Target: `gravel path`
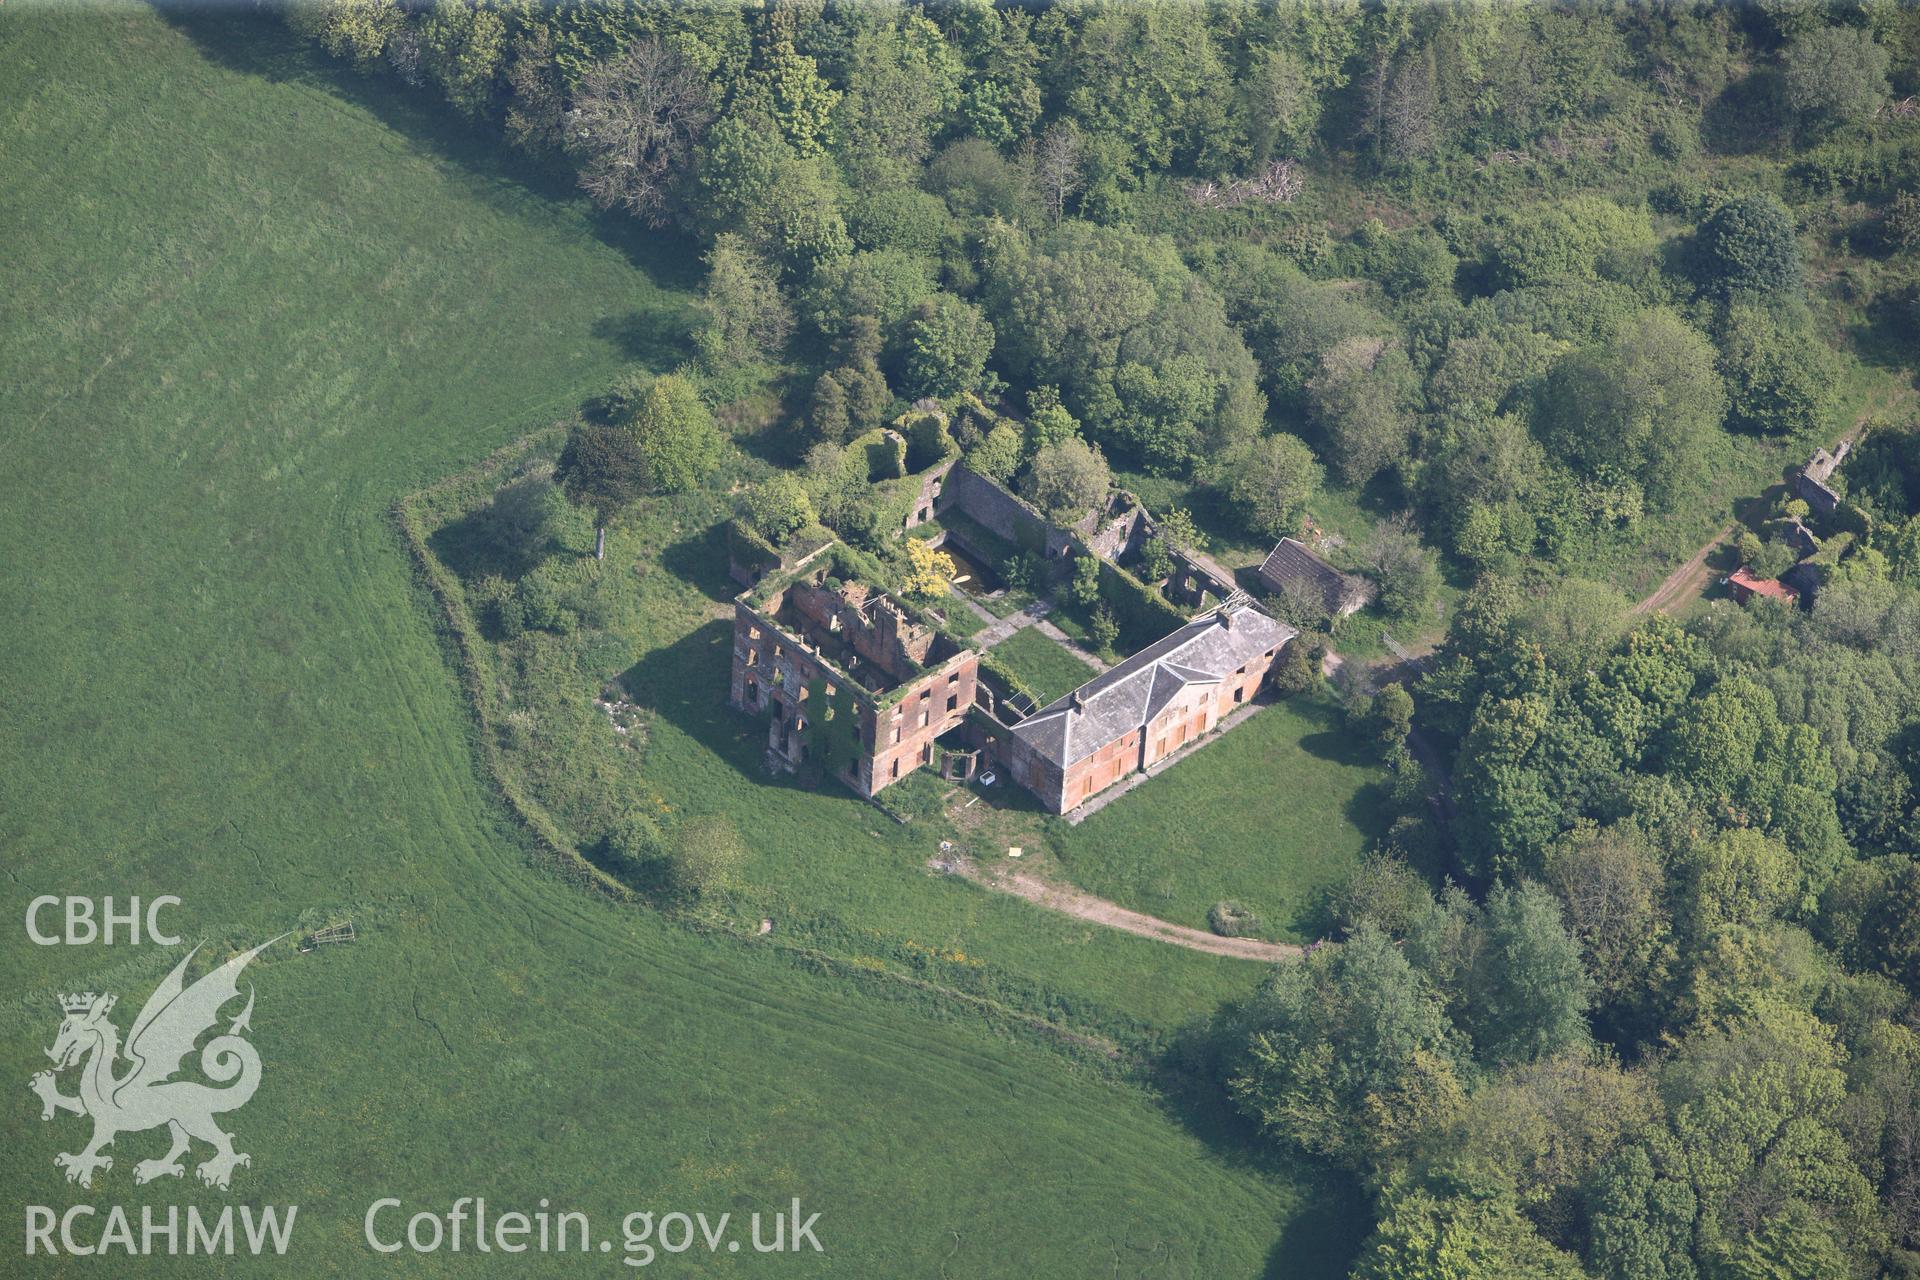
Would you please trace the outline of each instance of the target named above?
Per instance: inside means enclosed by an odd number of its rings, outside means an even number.
[[[991,620],[988,626],[973,636],[969,642],[976,650],[986,650],[1003,641],[1020,630],[1041,623],[1051,607],[1048,601],[1040,600],[1005,618],[997,618],[982,606],[972,601],[968,602],[977,614]]]
[[[1052,884],[1032,874],[1010,869],[986,869],[962,854],[946,854],[930,860],[928,865],[941,872],[960,875],[986,888],[1008,893],[1049,909],[1120,930],[1210,954],[1272,963],[1300,957],[1305,951],[1301,946],[1241,938],[1228,938],[1179,925],[1128,909],[1073,888]]]

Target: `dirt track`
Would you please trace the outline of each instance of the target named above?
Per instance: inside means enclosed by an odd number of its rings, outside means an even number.
[[[1052,884],[1032,874],[1011,870],[986,870],[968,857],[949,855],[929,861],[934,870],[961,875],[987,888],[1011,894],[1046,908],[1120,930],[1210,954],[1272,963],[1300,957],[1305,950],[1297,945],[1266,942],[1253,939],[1222,937],[1139,913],[1072,888]]]
[[[1706,562],[1714,549],[1733,535],[1736,525],[1728,524],[1719,531],[1689,559],[1668,575],[1650,595],[1633,606],[1629,615],[1637,616],[1656,611],[1671,611],[1689,598],[1696,597],[1705,589],[1712,573]]]

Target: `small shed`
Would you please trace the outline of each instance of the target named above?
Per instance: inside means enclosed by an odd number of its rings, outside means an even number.
[[[1741,566],[1728,576],[1725,581],[1734,599],[1743,605],[1757,596],[1793,603],[1798,603],[1798,595],[1794,589],[1773,578],[1762,578],[1755,575],[1745,566]]]

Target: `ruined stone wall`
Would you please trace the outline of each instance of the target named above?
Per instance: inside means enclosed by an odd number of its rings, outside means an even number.
[[[862,741],[869,749],[861,770],[860,789],[870,796],[930,761],[933,741],[964,722],[976,695],[978,672],[977,654],[967,649],[906,688],[904,695],[889,699],[884,705],[862,707]]]

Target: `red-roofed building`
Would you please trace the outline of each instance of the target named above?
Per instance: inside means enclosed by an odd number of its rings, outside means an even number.
[[[1760,596],[1797,604],[1799,595],[1790,587],[1775,579],[1757,577],[1743,565],[1727,576],[1726,583],[1735,600],[1743,604],[1756,596]]]

